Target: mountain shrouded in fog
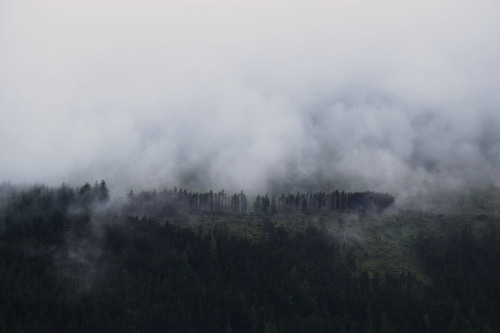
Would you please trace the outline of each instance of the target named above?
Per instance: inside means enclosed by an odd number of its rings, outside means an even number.
[[[500,93],[500,1],[430,0],[407,2],[392,0],[295,0],[253,1],[151,0],[0,0],[0,332],[492,332],[499,326],[500,296]]]
[[[329,184],[355,191],[389,191],[401,197],[440,188],[454,189],[463,185],[499,185],[500,167],[499,57],[500,7],[497,1],[428,0],[411,3],[388,0],[376,1],[196,1],[15,1],[0,1],[0,180],[13,182],[80,183],[88,179],[106,179],[113,188],[141,188],[175,184],[196,189],[222,188],[257,192],[272,187],[293,191],[300,187]]]

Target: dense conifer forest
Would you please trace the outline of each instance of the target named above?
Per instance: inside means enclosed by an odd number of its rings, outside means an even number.
[[[348,193],[335,191],[328,193],[260,195],[250,205],[244,192],[227,195],[224,191],[199,193],[178,189],[130,193],[121,203],[110,200],[106,183],[102,181],[75,188],[64,184],[56,189],[41,185],[22,188],[3,184],[0,189],[0,332],[496,332],[500,326],[500,241],[497,234],[500,219],[495,216],[446,217],[429,214],[383,212],[395,201],[391,195],[371,192]],[[401,244],[403,264],[370,265],[376,260],[383,260],[400,248],[392,244]],[[364,233],[355,234],[359,224]]]

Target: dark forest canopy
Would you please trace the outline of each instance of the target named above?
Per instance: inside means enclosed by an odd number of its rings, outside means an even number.
[[[348,244],[329,234],[324,225],[311,223],[316,217],[301,213],[340,208],[337,217],[359,219],[363,217],[343,212],[357,211],[367,203],[392,201],[390,196],[368,192],[333,195],[339,204],[325,193],[285,195],[276,199],[261,196],[262,212],[244,216],[247,207],[244,192],[228,195],[223,192],[192,193],[178,189],[130,194],[128,206],[107,206],[108,190],[105,181],[75,188],[65,185],[55,188],[39,185],[23,189],[11,187],[0,193],[0,332],[48,331],[69,332],[425,332],[493,332],[499,326],[500,296],[500,242],[494,233],[477,234],[467,227],[452,232],[430,233],[423,230],[408,240],[406,248],[418,271],[404,270],[367,271],[360,263],[367,254],[361,246]],[[166,214],[204,210],[211,212],[202,218],[220,222],[186,227],[149,216],[136,216],[133,205],[151,204],[153,211],[161,202]],[[245,223],[249,217],[260,236],[253,239],[240,232],[229,232],[230,223]],[[288,214],[288,209],[307,222],[301,229],[288,226],[296,215]],[[383,215],[371,215],[366,220],[387,218]],[[178,214],[178,221],[187,220],[189,215]],[[271,220],[278,217],[285,223],[280,226]],[[266,214],[287,212],[275,217]]]
[[[230,224],[249,217],[235,214],[238,201],[234,195],[228,195],[226,203],[235,205],[221,206],[221,199],[204,205],[228,213],[206,215],[207,220],[232,221],[185,227],[150,217],[135,216],[120,210],[104,211],[108,194],[106,182],[74,188],[64,185],[55,189],[40,185],[24,190],[12,188],[0,197],[0,332],[244,332],[494,332],[500,325],[498,314],[500,310],[500,242],[494,233],[477,234],[467,227],[449,233],[446,228],[439,234],[422,231],[408,240],[407,249],[419,272],[405,270],[367,271],[360,263],[366,255],[363,248],[351,246],[328,234],[323,227],[308,223],[299,230],[276,224],[265,212],[251,216],[261,236],[253,240],[242,233],[229,232]],[[327,195],[293,195],[293,203],[308,200],[309,209],[328,208]],[[189,192],[173,189],[165,192],[189,207]],[[132,198],[153,202],[151,198],[162,198],[159,192],[143,192]],[[271,198],[267,209],[272,212],[287,206]],[[373,194],[351,195],[351,200],[373,200]],[[282,221],[290,221],[296,215],[282,214]],[[351,214],[338,213],[339,218],[359,218]],[[304,220],[316,218],[303,214]],[[182,214],[179,220],[189,217]]]

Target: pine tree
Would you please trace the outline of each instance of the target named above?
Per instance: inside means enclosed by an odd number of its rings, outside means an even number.
[[[99,185],[99,193],[98,197],[100,201],[107,201],[109,198],[109,191],[106,184],[104,180],[101,180],[100,184]]]

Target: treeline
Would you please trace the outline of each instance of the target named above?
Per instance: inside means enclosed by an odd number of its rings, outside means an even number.
[[[185,213],[236,214],[246,214],[248,205],[247,197],[243,191],[229,195],[223,190],[217,192],[211,191],[202,193],[178,189],[175,187],[171,189],[167,188],[160,191],[143,191],[136,195],[131,191],[128,196],[128,202],[125,208],[127,212],[139,215],[161,215],[166,216]]]
[[[161,216],[167,216],[175,214],[188,213],[194,214],[198,213],[221,214],[245,214],[249,213],[247,197],[243,191],[229,195],[223,190],[216,192],[211,191],[202,193],[174,188],[172,189],[166,188],[160,191],[143,191],[136,195],[131,190],[127,207],[128,212],[140,215]],[[260,215],[268,215],[284,213],[311,213],[334,212],[365,213],[370,211],[381,212],[394,203],[394,197],[386,193],[368,192],[341,192],[337,190],[330,193],[322,192],[306,194],[302,193],[282,195],[277,198],[274,194],[273,197],[257,195],[252,207],[252,213]]]
[[[322,192],[307,194],[283,194],[277,198],[274,195],[270,198],[267,194],[263,196],[258,195],[253,205],[254,213],[261,214],[292,213],[307,213],[330,212],[334,211],[343,212],[351,212],[362,213],[370,211],[380,212],[394,203],[394,197],[386,193],[368,192],[357,192],[351,193],[337,190],[330,193]]]
[[[54,207],[62,208],[70,206],[79,207],[88,207],[93,204],[106,202],[109,198],[109,190],[105,181],[101,179],[101,183],[96,181],[93,185],[87,182],[83,185],[79,187],[72,187],[64,183],[60,186],[56,188],[52,188],[45,185],[34,185],[28,188],[18,187],[6,184],[0,185],[0,204],[3,202],[8,202],[18,208],[35,205],[41,209],[45,208]]]
[[[278,198],[274,195],[257,196],[252,206],[249,206],[246,194],[242,191],[238,193],[229,194],[223,190],[217,191],[197,192],[175,187],[161,190],[143,191],[136,194],[131,190],[126,201],[121,208],[124,213],[141,216],[169,216],[183,214],[194,214],[243,215],[251,213],[268,215],[284,213],[312,213],[335,212],[363,213],[368,211],[381,212],[394,203],[394,197],[386,193],[368,192],[341,192],[337,190],[330,193],[323,192],[313,193],[281,194]],[[32,200],[38,200],[42,208],[52,204],[58,207],[88,208],[95,203],[105,203],[109,198],[109,190],[104,179],[99,184],[96,180],[93,186],[86,182],[82,187],[73,188],[65,184],[55,189],[51,189],[42,185],[34,186],[32,191],[19,191],[14,188],[9,191],[21,206]]]
[[[99,183],[96,181],[93,186],[86,182],[83,186],[75,188],[64,184],[57,188],[51,188],[44,185],[36,185],[27,190],[9,186],[7,190],[2,191],[2,198],[0,198],[0,217],[2,220],[0,224],[0,229],[9,237],[24,237],[30,235],[44,234],[63,225],[65,213],[69,210],[76,212],[89,214],[94,205],[102,204],[108,201],[109,197],[109,191],[104,179]]]

